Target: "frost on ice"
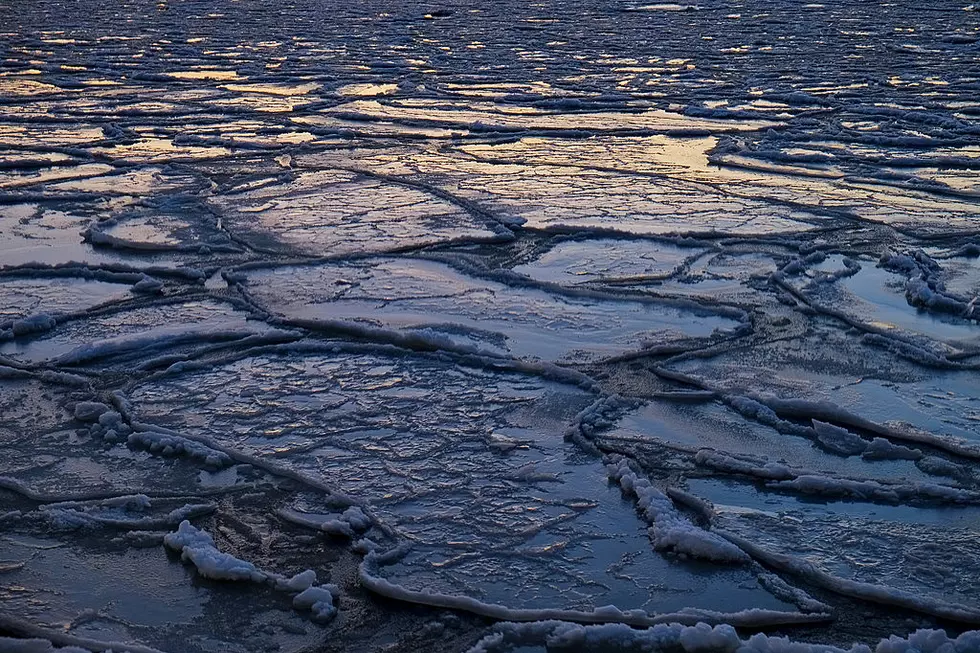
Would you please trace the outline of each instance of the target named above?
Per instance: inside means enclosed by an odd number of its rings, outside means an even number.
[[[980,125],[975,104],[980,15],[967,3],[796,3],[756,0],[693,4],[476,2],[450,7],[407,1],[255,3],[193,0],[153,3],[38,0],[28,9],[0,6],[0,468],[0,650],[136,652],[634,650],[694,653],[972,653],[977,650],[980,498],[980,258]]]

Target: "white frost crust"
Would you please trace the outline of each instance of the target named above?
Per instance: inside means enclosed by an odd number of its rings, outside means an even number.
[[[60,530],[74,530],[104,526],[128,530],[163,528],[171,528],[185,520],[213,512],[216,507],[212,504],[187,504],[159,517],[139,514],[152,507],[152,501],[145,495],[130,495],[90,502],[63,502],[40,506],[37,515],[46,520],[54,528]]]
[[[165,546],[181,553],[181,559],[192,564],[203,577],[218,580],[250,581],[260,583],[270,580],[270,575],[259,570],[251,563],[239,559],[229,554],[220,552],[209,534],[195,527],[185,520],[179,526],[177,531],[167,534],[164,539]]]
[[[7,653],[91,653],[88,649],[81,648],[76,646],[56,647],[48,640],[35,638],[29,639],[17,639],[4,637],[0,637],[0,651]]]
[[[233,465],[233,460],[225,453],[208,447],[195,441],[175,435],[146,430],[138,430],[128,435],[127,442],[131,447],[147,449],[152,453],[168,456],[183,456],[200,462],[209,467],[218,469]]]
[[[854,480],[830,477],[818,474],[802,474],[793,479],[768,483],[769,487],[780,489],[790,489],[806,494],[812,494],[824,496],[853,496],[861,499],[885,501],[895,503],[905,499],[922,498],[954,503],[973,503],[979,499],[976,493],[949,486],[931,483],[921,483],[887,484],[869,480]]]
[[[137,351],[158,350],[182,344],[239,340],[255,335],[255,331],[242,329],[184,329],[172,328],[147,334],[130,334],[82,345],[58,357],[55,362],[60,365],[78,365],[99,359],[131,353]]]
[[[111,410],[110,406],[99,402],[91,402],[83,401],[75,404],[73,412],[75,419],[84,422],[96,422],[105,413]]]
[[[631,470],[626,459],[612,454],[606,467],[609,477],[620,485],[624,493],[635,498],[639,511],[650,524],[649,534],[655,549],[659,551],[671,551],[700,559],[725,563],[747,563],[750,559],[744,551],[717,535],[695,525],[680,514],[669,497],[652,485],[648,479],[640,477]]]
[[[584,625],[559,621],[540,621],[529,623],[501,623],[496,625],[493,632],[478,642],[468,653],[502,653],[523,646],[539,646],[554,650],[632,651],[641,650],[650,653],[873,653],[932,653],[974,653],[980,649],[980,631],[970,631],[952,639],[942,630],[917,630],[906,638],[895,636],[880,641],[874,649],[864,644],[855,644],[846,649],[831,645],[794,642],[788,638],[758,633],[743,641],[730,624],[712,625],[703,622],[689,627],[680,623],[660,624],[641,631],[622,624]]]
[[[852,433],[846,429],[828,423],[813,419],[812,423],[814,431],[819,442],[826,448],[835,453],[846,456],[861,454],[868,450],[869,444],[865,439]]]
[[[795,478],[796,474],[787,466],[781,463],[775,463],[745,458],[739,458],[710,449],[700,449],[695,456],[695,462],[699,465],[705,466],[719,471],[742,474],[770,480],[789,480]]]
[[[792,469],[780,463],[772,463],[743,456],[739,458],[713,450],[701,449],[695,456],[695,463],[723,472],[743,474],[769,481],[768,486],[777,489],[790,490],[805,494],[833,497],[851,497],[866,500],[896,503],[902,500],[927,500],[952,503],[975,503],[980,501],[980,494],[952,486],[933,483],[890,483],[867,480],[832,477],[806,470]],[[888,452],[895,454],[894,449],[888,448]]]
[[[339,517],[304,513],[289,509],[282,509],[277,511],[277,515],[288,522],[335,536],[340,536],[352,539],[371,528],[374,522],[359,506],[350,506]]]
[[[980,459],[980,448],[973,443],[957,437],[927,432],[907,424],[888,422],[880,425],[828,401],[813,401],[781,398],[766,394],[754,394],[747,397],[735,397],[725,399],[741,413],[782,430],[782,426],[791,425],[797,429],[811,430],[782,419],[782,417],[817,420],[857,428],[893,440],[916,444],[925,444],[945,451],[952,454],[972,459]]]
[[[925,455],[919,450],[899,445],[894,444],[883,438],[875,437],[871,442],[863,453],[862,457],[869,460],[921,460]]]
[[[25,335],[42,333],[53,329],[57,324],[58,316],[42,313],[38,313],[23,318],[7,321],[0,323],[0,340],[4,340]]]
[[[333,603],[336,586],[321,586],[319,587],[309,587],[295,596],[292,601],[293,607],[300,610],[309,610],[312,614],[313,621],[324,622],[331,620],[336,614],[337,610]]]
[[[293,605],[297,610],[310,610],[314,621],[322,622],[329,621],[337,612],[334,602],[339,590],[335,585],[316,585],[316,571],[306,570],[288,578],[284,576],[258,569],[254,564],[218,550],[212,537],[206,532],[195,527],[186,520],[179,525],[178,530],[164,536],[164,546],[180,553],[182,560],[193,565],[201,576],[215,580],[244,581],[270,585],[276,590],[290,593],[297,592],[293,599]]]

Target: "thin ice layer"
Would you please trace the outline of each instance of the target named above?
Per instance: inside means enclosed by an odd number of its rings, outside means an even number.
[[[514,272],[527,275],[536,280],[564,284],[573,284],[600,281],[648,280],[667,277],[679,269],[685,261],[704,251],[701,247],[681,247],[668,243],[639,240],[588,239],[562,242],[528,262],[514,267]]]
[[[170,561],[160,547],[105,549],[105,544],[92,538],[69,547],[59,540],[15,535],[0,540],[0,557],[15,568],[3,572],[5,587],[0,593],[4,606],[18,617],[56,627],[73,636],[112,642],[139,642],[163,650],[170,650],[177,640],[187,653],[201,653],[231,646],[247,649],[257,643],[280,646],[285,651],[303,650],[318,640],[315,632],[306,632],[307,617],[291,609],[290,603],[270,591],[245,593],[214,583],[194,586],[186,569]]]
[[[129,297],[129,285],[77,278],[63,277],[49,279],[27,278],[14,278],[0,279],[0,299],[3,307],[0,311],[0,322],[25,318],[33,315],[69,312],[87,309],[110,301]]]
[[[307,172],[286,180],[269,179],[267,183],[255,189],[245,189],[213,198],[210,204],[221,213],[230,229],[259,247],[296,250],[308,254],[318,255],[375,252],[466,238],[489,238],[495,233],[484,222],[473,217],[462,208],[439,197],[410,186],[341,170],[327,170],[318,172]]]
[[[234,341],[268,331],[268,326],[256,321],[247,321],[247,314],[228,305],[207,300],[147,306],[95,315],[63,324],[41,337],[30,340],[20,339],[0,345],[0,353],[22,361],[56,360],[64,365],[77,365],[108,358],[131,358],[135,355],[146,355],[154,352],[158,355],[174,355],[187,348],[204,344]]]
[[[600,296],[568,296],[528,287],[519,287],[465,275],[444,264],[416,259],[379,259],[365,262],[296,267],[250,272],[247,289],[261,305],[288,317],[351,321],[430,334],[476,348],[550,360],[588,356],[604,356],[639,348],[648,342],[659,342],[685,336],[709,336],[715,329],[724,330],[738,326],[734,320],[690,308],[637,299],[629,301]]]
[[[461,367],[422,358],[384,358],[373,355],[334,354],[288,358],[263,356],[142,384],[130,395],[137,415],[189,435],[208,438],[251,455],[267,458],[370,505],[375,513],[414,544],[405,557],[378,570],[386,581],[418,591],[467,596],[488,603],[523,609],[562,608],[588,611],[605,605],[659,612],[697,606],[725,612],[750,607],[793,609],[759,588],[751,569],[704,563],[679,563],[654,553],[633,505],[607,484],[602,466],[561,437],[566,423],[591,400],[586,393],[540,380]]]

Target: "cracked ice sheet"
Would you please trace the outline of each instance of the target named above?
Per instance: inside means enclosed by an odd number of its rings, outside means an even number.
[[[13,266],[36,262],[51,264],[79,261],[99,263],[109,261],[110,257],[94,252],[90,246],[83,243],[80,233],[89,223],[90,218],[75,214],[71,211],[25,203],[0,207],[0,267]]]
[[[697,234],[722,232],[737,235],[792,233],[810,230],[826,219],[800,208],[780,206],[760,199],[739,197],[722,189],[705,189],[703,185],[671,178],[658,178],[570,166],[520,163],[497,164],[451,153],[423,152],[407,148],[379,153],[366,150],[357,152],[355,160],[359,169],[375,173],[397,175],[431,185],[470,201],[508,222],[523,221],[526,227],[540,229],[573,229],[602,228],[632,234]],[[350,155],[318,154],[297,156],[299,166],[324,165],[351,165]]]
[[[776,463],[795,469],[832,477],[895,483],[951,483],[950,479],[927,474],[908,460],[865,460],[857,456],[844,456],[821,449],[815,441],[783,433],[746,419],[717,403],[699,404],[648,404],[625,418],[597,439],[606,449],[634,451],[639,460],[648,460],[662,472],[681,476],[683,489],[714,504],[713,528],[731,531],[773,552],[792,555],[815,563],[817,567],[838,577],[880,585],[942,600],[974,605],[978,598],[972,571],[979,560],[972,543],[980,533],[980,509],[975,505],[913,505],[901,502],[873,502],[853,498],[839,499],[809,495],[767,485],[766,481],[694,464],[693,450],[706,447],[729,455],[749,457],[759,464]],[[964,482],[975,485],[976,464],[964,468],[968,480]]]
[[[0,408],[7,421],[0,426],[0,444],[5,452],[0,475],[13,476],[33,490],[42,493],[75,496],[90,491],[99,492],[172,491],[176,488],[184,488],[192,496],[201,478],[205,481],[216,475],[200,474],[196,467],[171,459],[167,460],[122,446],[108,447],[90,436],[87,429],[78,429],[79,423],[72,420],[70,395],[68,391],[29,379],[0,381]],[[232,477],[230,469],[223,474]]]
[[[47,190],[55,191],[54,196],[57,197],[57,191],[75,191],[113,196],[144,196],[159,193],[192,190],[201,186],[202,182],[194,175],[169,169],[154,167],[147,167],[125,172],[95,176],[79,180],[64,181],[46,185]]]
[[[125,284],[66,277],[36,279],[0,277],[0,301],[3,307],[0,311],[0,320],[17,319],[40,313],[50,313],[73,312],[132,297],[129,284]]]
[[[874,261],[865,259],[859,261],[862,267],[856,274],[831,283],[814,280],[819,273],[844,270],[843,257],[835,254],[802,277],[790,277],[786,280],[794,287],[821,305],[842,311],[859,321],[876,328],[899,332],[908,332],[970,350],[980,348],[980,325],[975,321],[954,315],[924,310],[909,305],[905,295],[906,276],[877,267]],[[960,274],[959,284],[975,289],[977,281],[975,270],[971,273]]]
[[[744,306],[761,303],[760,293],[750,282],[766,280],[777,267],[773,256],[767,252],[736,251],[714,253],[709,251],[692,263],[684,274],[665,281],[657,288],[677,296],[710,297]]]
[[[17,174],[18,173],[0,173],[0,190],[9,191],[30,186],[68,180],[92,178],[112,172],[114,167],[103,164],[81,164],[73,166],[52,168],[38,172]]]
[[[573,284],[597,281],[620,281],[638,278],[642,279],[667,277],[676,271],[686,260],[704,252],[704,248],[692,247],[680,247],[673,244],[643,240],[588,239],[590,240],[561,242],[528,262],[514,267],[513,271],[541,281],[563,284]]]
[[[242,592],[235,587],[202,580],[191,582],[189,569],[170,560],[159,547],[141,548],[108,545],[98,537],[73,537],[70,545],[58,539],[14,534],[0,539],[0,561],[22,567],[0,573],[0,604],[17,616],[57,628],[70,635],[104,641],[138,642],[164,650],[172,650],[175,642],[187,653],[202,653],[219,650],[234,653],[255,650],[256,644],[284,651],[302,651],[319,642],[321,637],[287,602],[267,588]]]
[[[641,347],[645,343],[687,337],[703,337],[738,326],[737,322],[729,318],[661,304],[604,297],[563,296],[532,288],[517,287],[461,274],[446,264],[416,259],[380,259],[355,263],[291,267],[249,272],[247,289],[261,306],[289,317],[355,320],[446,337],[460,343],[523,357],[538,357],[548,360],[578,359],[587,356],[606,356]]]
[[[149,132],[143,141],[130,145],[119,145],[107,150],[106,154],[123,156],[127,160],[147,161],[147,157],[165,159],[169,156],[180,160],[193,157],[202,162],[212,160],[224,150],[227,159],[232,151],[241,148],[275,149],[287,147],[291,145],[315,143],[319,145],[342,144],[342,140],[336,137],[319,137],[307,131],[294,129],[290,123],[282,125],[253,118],[245,106],[237,109],[246,109],[242,118],[236,120],[227,114],[227,108],[216,107],[213,120],[199,124],[191,124],[168,133],[169,138],[156,138],[156,132]],[[260,101],[281,101],[265,95]],[[291,123],[304,124],[300,118],[292,118]]]
[[[203,239],[193,232],[192,223],[185,220],[183,216],[157,215],[152,215],[129,218],[108,226],[101,230],[110,235],[138,245],[151,246],[171,247],[188,244],[204,244]]]
[[[104,202],[88,204],[66,201],[16,204],[0,207],[0,267],[14,267],[37,263],[52,265],[79,262],[95,266],[120,263],[133,267],[180,267],[201,253],[201,247],[221,246],[228,250],[230,239],[214,227],[212,216],[201,216],[200,206],[192,200],[160,198],[161,209],[138,208],[128,197]],[[89,227],[132,242],[132,247],[114,250],[103,247],[95,247],[84,239],[84,231]],[[160,250],[172,250],[166,255],[161,255]]]
[[[375,252],[458,239],[490,238],[494,233],[459,207],[420,190],[339,170],[302,173],[285,182],[215,197],[209,202],[222,216],[228,228],[255,244],[316,255]]]
[[[597,239],[563,241],[528,261],[513,268],[514,272],[527,275],[536,280],[570,286],[581,284],[610,284],[620,288],[643,292],[651,289],[677,297],[689,297],[696,300],[710,297],[745,306],[760,302],[759,292],[747,284],[754,279],[765,279],[778,268],[772,256],[764,252],[746,251],[717,252],[702,246],[681,246],[673,243],[648,240],[614,239]]]
[[[980,441],[980,407],[976,371],[938,370],[920,366],[890,355],[882,349],[859,343],[837,327],[813,327],[810,333],[798,335],[749,349],[732,351],[703,359],[691,359],[672,363],[670,367],[701,379],[710,386],[729,394],[766,393],[787,399],[796,398],[811,401],[829,401],[862,417],[880,424],[908,423],[922,430],[972,441]]]
[[[205,300],[155,306],[139,307],[92,316],[58,325],[53,331],[34,338],[19,338],[0,345],[0,353],[18,361],[31,362],[60,360],[62,364],[92,363],[104,357],[117,364],[132,365],[131,358],[148,356],[152,353],[174,355],[204,343],[235,340],[268,331],[270,327],[260,322],[247,320],[248,315],[225,304]]]
[[[920,470],[909,460],[865,460],[858,456],[840,456],[820,447],[818,442],[805,437],[781,433],[769,427],[745,418],[717,401],[701,404],[650,403],[623,418],[616,426],[599,436],[599,441],[614,446],[619,443],[628,443],[644,451],[659,451],[676,448],[688,452],[707,447],[734,456],[744,455],[759,460],[787,465],[792,468],[834,476],[889,481],[944,482],[941,477],[931,476]],[[688,464],[681,464],[679,469],[692,470]],[[698,424],[697,429],[691,429],[690,424]]]
[[[480,161],[540,167],[572,167],[582,170],[599,170],[632,176],[631,183],[638,183],[640,177],[669,178],[676,187],[691,186],[709,195],[724,194],[747,203],[775,200],[771,210],[782,211],[778,203],[803,207],[811,206],[818,212],[835,211],[871,221],[922,228],[933,228],[940,223],[950,228],[968,229],[978,214],[976,203],[968,200],[929,194],[919,190],[881,183],[869,178],[853,179],[839,172],[812,170],[801,166],[751,165],[736,156],[712,154],[719,144],[719,136],[695,137],[657,135],[646,137],[614,137],[601,136],[585,139],[564,139],[544,137],[525,137],[515,142],[486,144],[464,144],[458,149]]]
[[[225,157],[232,153],[225,147],[200,147],[179,145],[169,138],[161,138],[147,137],[130,144],[101,148],[91,148],[94,154],[120,161],[158,162],[165,165],[174,161],[183,161],[193,159],[212,159]]]
[[[179,640],[181,652],[210,653],[217,650],[237,653],[275,646],[287,651],[307,650],[324,636],[280,594],[256,585],[243,592],[238,586],[204,580],[154,543],[153,533],[126,534],[127,529],[110,526],[77,527],[70,521],[48,521],[38,502],[0,488],[4,533],[0,540],[0,604],[8,613],[76,636],[105,641],[137,642],[167,651]],[[190,503],[209,503],[199,492],[265,478],[250,468],[233,467],[211,475],[184,461],[164,458],[91,439],[71,418],[69,392],[32,380],[0,380],[0,411],[13,422],[0,424],[0,444],[4,452],[0,476],[13,476],[30,490],[62,498],[80,497],[90,493],[110,495],[140,493],[177,495],[173,499],[152,498],[153,512],[135,511],[131,518],[164,516],[170,509]],[[168,526],[148,525],[160,539]],[[13,508],[22,512],[19,518],[4,513]]]
[[[580,112],[561,113],[511,105],[502,105],[486,102],[408,99],[385,104],[376,100],[359,100],[333,107],[330,111],[339,117],[350,117],[356,120],[378,119],[443,125],[487,131],[515,131],[558,130],[592,132],[642,130],[670,132],[689,132],[695,130],[726,132],[750,131],[778,127],[780,123],[771,121],[727,121],[693,118],[677,113],[660,110],[647,110],[634,113],[604,111],[589,113]]]
[[[365,502],[416,546],[406,559],[381,571],[389,581],[414,589],[468,596],[514,608],[592,608],[612,603],[622,608],[668,611],[690,606],[732,611],[748,607],[789,608],[760,588],[750,570],[667,559],[654,553],[633,507],[607,481],[601,465],[561,437],[566,424],[592,400],[582,391],[524,376],[464,368],[430,358],[343,354],[282,357],[263,356],[225,364],[208,370],[142,383],[130,395],[136,416],[187,434],[204,435],[249,454],[273,459]]]
[[[980,560],[975,544],[980,532],[980,510],[976,506],[933,508],[922,508],[843,502],[811,502],[764,491],[741,483],[695,482],[689,488],[692,494],[714,501],[718,515],[712,522],[715,527],[733,532],[769,550],[805,559],[834,576],[884,586],[943,601],[975,606],[980,599],[974,572]]]

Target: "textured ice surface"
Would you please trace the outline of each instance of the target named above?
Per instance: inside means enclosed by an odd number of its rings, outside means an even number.
[[[877,653],[976,649],[976,634],[945,636],[978,624],[975,545],[980,494],[980,397],[977,59],[980,13],[968,2],[828,3],[740,0],[723,4],[474,1],[470,3],[191,0],[153,3],[41,0],[0,6],[0,478],[0,637],[36,638],[24,646],[180,651],[433,651],[639,648],[808,651],[819,641],[856,653],[894,633]],[[163,545],[178,531],[209,536],[194,567]],[[261,571],[263,583],[207,578],[210,559]],[[596,629],[536,619],[621,622]]]
[[[68,365],[82,364],[102,359],[150,355],[154,351],[160,354],[176,354],[181,348],[197,344],[238,340],[269,329],[259,322],[246,322],[247,313],[210,301],[189,301],[185,303],[139,307],[117,312],[110,312],[76,319],[34,339],[20,338],[0,345],[0,353],[16,360],[32,361],[55,360]]]
[[[255,456],[267,457],[371,505],[376,514],[414,544],[411,552],[397,563],[383,568],[385,579],[411,589],[461,595],[518,609],[562,608],[589,611],[605,605],[667,613],[689,606],[728,612],[748,607],[787,608],[755,584],[753,572],[668,561],[653,551],[632,505],[607,483],[604,470],[562,437],[565,424],[591,401],[587,393],[525,377],[465,369],[423,359],[344,355],[250,358],[210,370],[144,384],[129,395],[137,416],[186,434],[202,436]]]
[[[304,173],[284,184],[273,183],[254,189],[245,188],[213,200],[213,206],[222,212],[231,227],[240,229],[252,243],[262,246],[274,246],[278,243],[314,255],[361,253],[428,244],[449,240],[493,236],[492,232],[458,206],[417,189],[341,170]]]
[[[767,503],[758,507],[732,493],[714,497],[727,497],[732,508],[722,507],[716,522],[718,526],[739,533],[772,550],[804,558],[825,571],[839,577],[886,586],[925,597],[942,599],[970,606],[978,605],[973,570],[978,562],[973,542],[976,537],[977,508],[959,509],[893,509],[877,506],[854,512],[847,506],[835,506],[831,514],[821,515],[808,511],[805,504],[799,509]]]
[[[722,405],[712,403],[695,405],[684,404],[659,406],[651,404],[622,419],[615,429],[603,434],[604,440],[627,439],[692,449],[707,448],[724,451],[730,454],[758,457],[810,471],[878,480],[911,480],[922,481],[937,480],[922,472],[910,460],[867,460],[859,456],[842,456],[822,446],[815,435],[805,436],[781,433],[772,428],[747,419]],[[687,425],[693,421],[699,425],[697,429],[692,429]]]
[[[687,248],[651,241],[640,241],[595,239],[586,241],[573,241],[561,243],[525,264],[513,267],[514,271],[540,281],[564,284],[574,284],[587,282],[638,281],[669,277],[689,259],[703,252],[701,248]]]
[[[802,205],[784,207],[680,178],[574,165],[564,161],[532,163],[519,157],[495,159],[495,148],[485,156],[483,152],[456,153],[409,150],[402,152],[378,152],[366,150],[356,155],[359,168],[385,175],[397,175],[422,182],[484,208],[505,222],[520,222],[537,229],[600,229],[633,234],[702,234],[722,231],[742,235],[804,231],[821,219]],[[301,157],[305,165],[328,166],[337,164],[335,152]],[[590,152],[592,157],[602,157],[605,151]]]
[[[10,278],[0,280],[4,301],[2,312],[4,321],[26,318],[36,314],[67,313],[90,308],[114,300],[118,300],[129,296],[129,289],[128,285],[86,279],[66,278],[46,280]]]
[[[76,549],[58,541],[27,537],[12,537],[0,542],[0,554],[5,564],[18,567],[4,572],[5,587],[0,590],[4,607],[14,615],[40,623],[67,624],[73,636],[103,641],[139,641],[162,650],[170,650],[178,640],[181,650],[195,653],[213,650],[249,650],[256,645],[276,645],[285,651],[299,651],[315,640],[301,615],[290,610],[289,603],[270,592],[246,596],[206,581],[195,586],[188,582],[187,572],[161,554],[159,547],[137,548],[116,546],[105,552],[105,543],[93,539]]]
[[[813,268],[813,279],[802,278],[794,284],[805,294],[821,304],[831,307],[839,307],[857,320],[877,329],[910,332],[941,341],[955,343],[975,348],[980,337],[980,326],[973,320],[954,314],[912,307],[907,299],[905,275],[876,267],[873,261],[863,261],[860,272],[834,282],[821,280],[819,275],[845,269],[840,257],[836,256]],[[973,288],[964,280],[968,294]],[[971,293],[968,298],[973,299],[977,294]]]
[[[554,360],[586,355],[608,355],[683,336],[704,337],[716,330],[730,330],[739,324],[731,318],[716,316],[692,306],[674,306],[641,298],[630,301],[607,297],[566,295],[467,276],[442,263],[403,258],[374,260],[347,264],[295,267],[249,273],[247,289],[263,307],[290,317],[349,320],[442,336],[471,346],[518,356]]]

